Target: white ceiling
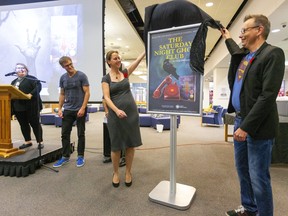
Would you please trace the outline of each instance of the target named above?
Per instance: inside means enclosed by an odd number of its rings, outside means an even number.
[[[136,58],[144,49],[144,44],[119,4],[118,0],[106,0],[105,17],[105,51],[115,49],[119,51],[122,57],[123,61],[130,61]],[[199,7],[216,20],[219,20],[223,26],[227,26],[243,1],[241,0],[189,0]],[[283,4],[271,15],[269,17],[273,29],[278,28],[282,30],[274,34],[271,33],[267,42],[280,47],[286,52],[286,60],[288,57],[288,27],[283,28],[283,23],[288,23],[288,18],[287,14],[288,8],[288,1],[285,0]],[[167,2],[167,0],[133,0],[144,22],[145,8],[148,6]],[[206,43],[206,55],[208,55],[217,41],[221,36],[218,30],[209,28]],[[146,65],[144,60],[140,65],[137,70],[142,71],[146,74]],[[219,67],[228,66],[229,58],[225,58],[222,62],[219,63]],[[214,2],[213,6],[209,8],[205,6],[205,2]],[[260,3],[262,0],[256,0]]]

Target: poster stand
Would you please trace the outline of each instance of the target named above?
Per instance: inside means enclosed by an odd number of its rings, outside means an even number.
[[[147,113],[160,114],[166,114],[170,115],[170,181],[161,181],[149,194],[149,200],[153,202],[177,209],[182,210],[186,210],[191,206],[193,198],[196,192],[195,188],[191,186],[177,183],[176,178],[177,141],[177,116],[185,115],[202,116],[202,85],[203,79],[202,75],[190,67],[190,50],[192,43],[199,28],[200,24],[191,25],[176,27],[148,32],[148,83],[147,106]]]
[[[177,142],[176,144],[177,138],[177,115],[170,115],[170,181],[161,181],[149,194],[149,199],[154,202],[174,208],[181,210],[185,210],[190,207],[196,190],[194,187],[182,184],[176,183],[176,178],[175,171],[177,155]]]

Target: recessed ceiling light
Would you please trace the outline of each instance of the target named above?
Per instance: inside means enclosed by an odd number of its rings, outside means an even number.
[[[275,29],[270,32],[274,33],[280,32],[280,29]]]
[[[147,76],[139,76],[139,78],[144,79],[142,80],[147,80]]]
[[[144,73],[140,71],[139,71],[135,71],[134,70],[133,75],[140,75]]]
[[[206,5],[206,7],[211,7],[215,4],[212,2],[207,2]]]
[[[130,63],[126,61],[121,61],[121,62],[125,67],[129,66]]]
[[[121,38],[117,38],[118,41],[121,41],[123,39]]]

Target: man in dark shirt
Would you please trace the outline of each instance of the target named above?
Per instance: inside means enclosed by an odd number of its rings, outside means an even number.
[[[85,163],[84,157],[85,145],[85,117],[87,113],[87,105],[90,95],[89,82],[87,76],[82,72],[75,69],[72,62],[71,58],[66,56],[62,56],[59,61],[60,65],[65,69],[67,73],[63,74],[60,79],[59,85],[61,89],[60,91],[58,115],[62,118],[62,129],[61,133],[62,143],[62,158],[55,163],[52,167],[60,167],[68,162],[70,157],[71,151],[70,138],[73,124],[76,120],[77,127],[78,141],[77,153],[78,151],[78,156],[76,164],[77,167],[82,167]],[[62,113],[62,108],[65,110]]]

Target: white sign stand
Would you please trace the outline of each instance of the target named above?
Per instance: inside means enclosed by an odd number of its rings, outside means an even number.
[[[170,181],[161,181],[149,194],[149,199],[154,202],[170,207],[181,210],[185,210],[190,207],[196,190],[194,187],[177,183],[176,182],[175,172],[176,158],[177,154],[176,153],[177,123],[177,115],[170,115]]]

